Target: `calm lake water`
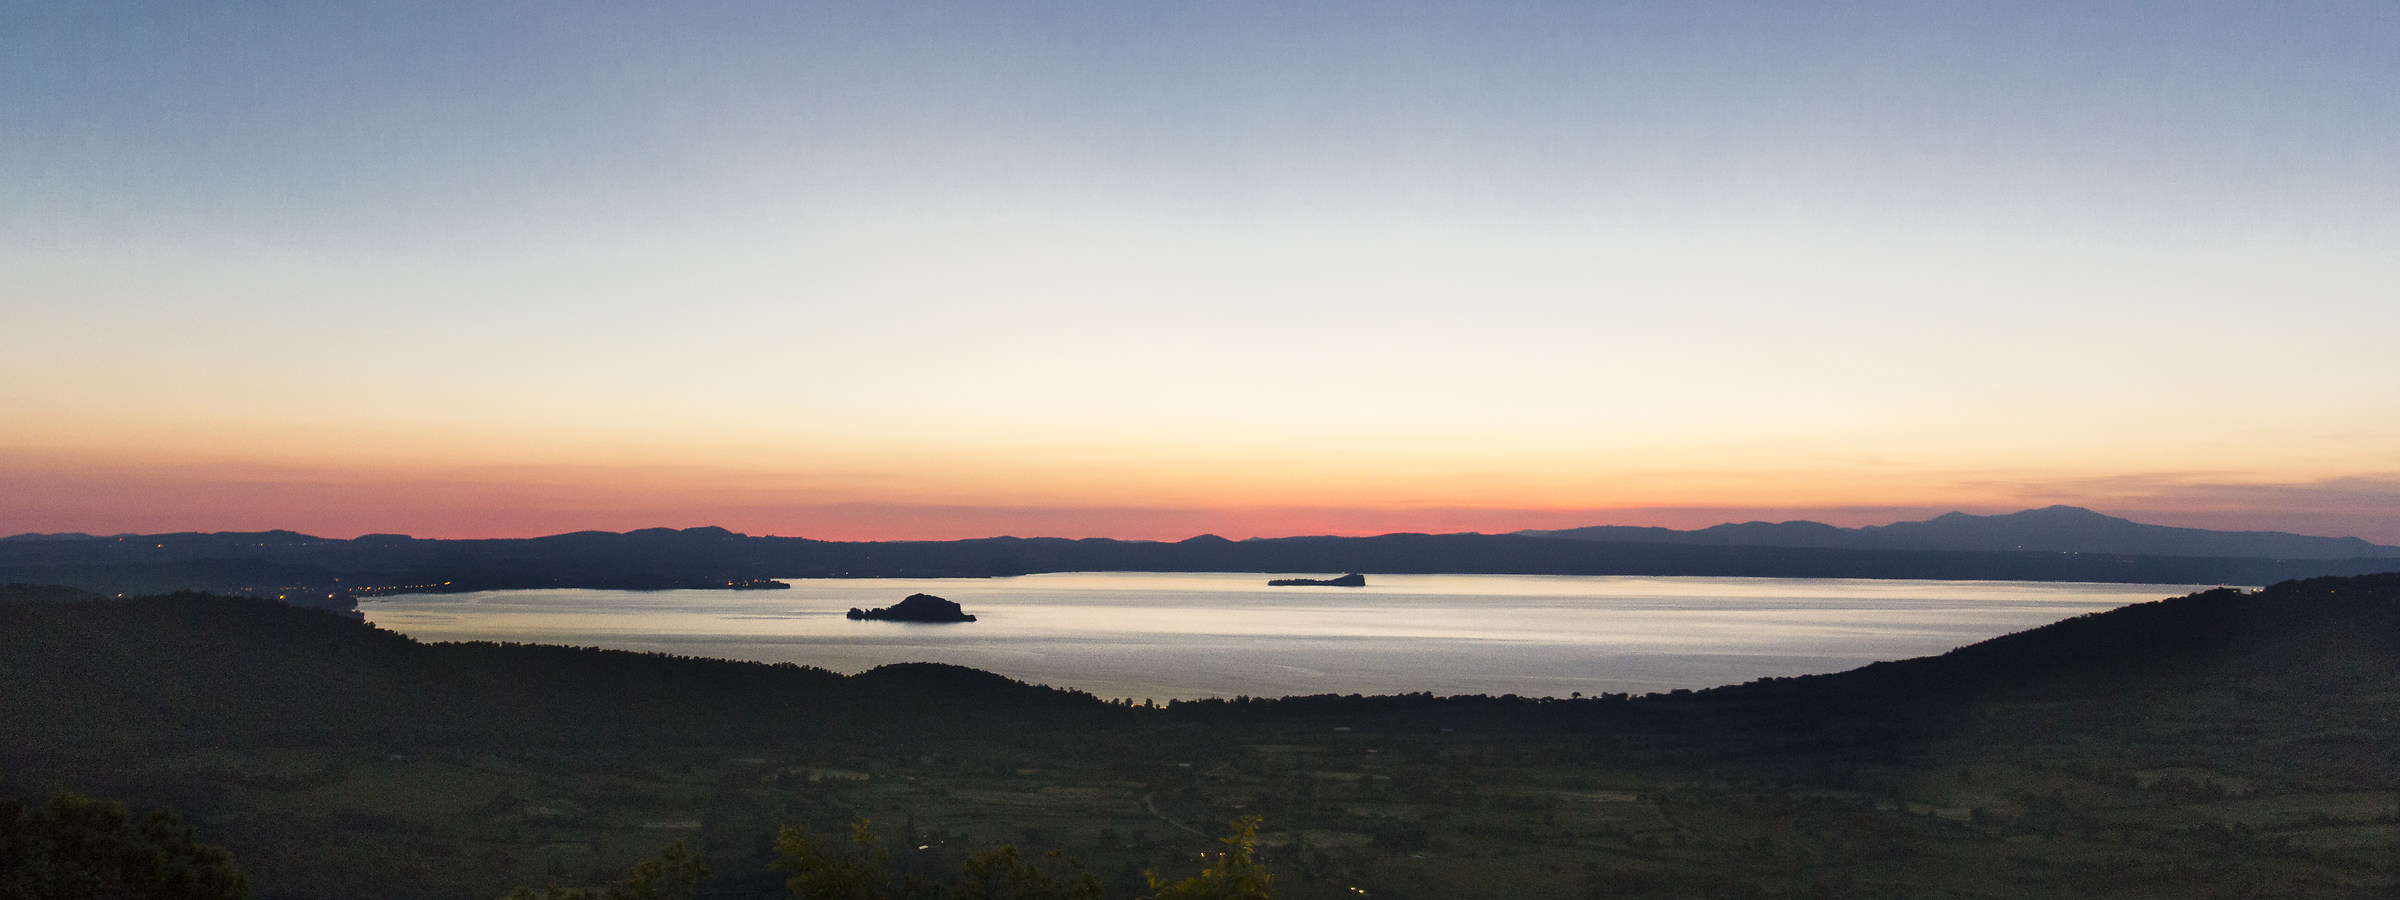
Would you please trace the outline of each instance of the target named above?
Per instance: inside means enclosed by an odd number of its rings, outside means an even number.
[[[370,622],[427,641],[486,640],[555,643],[810,665],[851,673],[893,662],[932,661],[972,666],[1027,681],[1139,699],[1417,692],[1543,696],[1698,688],[1778,676],[1840,671],[1876,661],[1921,656],[2092,611],[2174,596],[2213,586],[2011,582],[1464,575],[1370,576],[1368,588],[1267,588],[1264,575],[1208,573],[1061,573],[985,579],[790,579],[792,591],[611,591],[565,589],[394,596],[360,603]],[[937,625],[848,620],[848,608],[888,606],[917,591],[959,601],[979,622]]]

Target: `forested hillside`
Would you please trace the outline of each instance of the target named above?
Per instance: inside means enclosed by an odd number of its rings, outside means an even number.
[[[2400,576],[2286,582],[2263,592],[2216,591],[2086,616],[1929,658],[1688,693],[1562,700],[1427,696],[1248,699],[1135,707],[947,666],[893,666],[850,677],[815,669],[544,646],[422,644],[340,616],[261,601],[188,594],[113,600],[55,592],[8,591],[0,619],[0,792],[32,804],[61,789],[176,810],[237,857],[263,897],[492,897],[520,884],[598,884],[672,841],[685,840],[714,870],[703,896],[777,896],[782,880],[766,868],[780,827],[834,842],[862,817],[884,834],[897,872],[957,872],[963,858],[1005,844],[1066,852],[1090,865],[1114,897],[1134,895],[1146,870],[1183,873],[1230,820],[1263,815],[1258,851],[1282,897],[2007,896],[2387,896],[2400,885]]]

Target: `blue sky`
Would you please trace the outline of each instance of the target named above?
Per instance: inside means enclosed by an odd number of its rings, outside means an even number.
[[[1104,208],[1173,217],[1481,221],[1556,227],[1683,217],[1857,219],[1970,228],[2344,232],[2390,226],[2395,204],[2393,89],[2400,28],[2389,5],[1966,5],[1480,4],[704,5],[701,9],[623,4],[60,4],[16,8],[7,34],[12,230],[24,238],[269,241],[309,246],[573,239],[585,233],[767,227],[865,209]]]

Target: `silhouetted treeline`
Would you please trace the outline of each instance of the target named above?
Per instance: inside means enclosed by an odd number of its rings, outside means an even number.
[[[82,900],[86,898],[158,898],[164,900],[247,900],[251,893],[248,881],[224,849],[196,842],[193,829],[169,810],[156,810],[137,822],[122,804],[63,793],[28,809],[15,800],[0,797],[0,898],[11,900]]]

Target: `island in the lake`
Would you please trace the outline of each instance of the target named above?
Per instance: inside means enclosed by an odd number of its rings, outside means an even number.
[[[1327,579],[1294,578],[1286,579],[1275,579],[1268,581],[1268,586],[1325,586],[1348,587],[1365,587],[1364,575],[1357,573],[1350,573],[1338,577]]]
[[[975,615],[966,614],[958,603],[932,595],[919,593],[911,595],[891,607],[866,610],[851,607],[846,617],[853,620],[874,620],[930,623],[975,622]]]

